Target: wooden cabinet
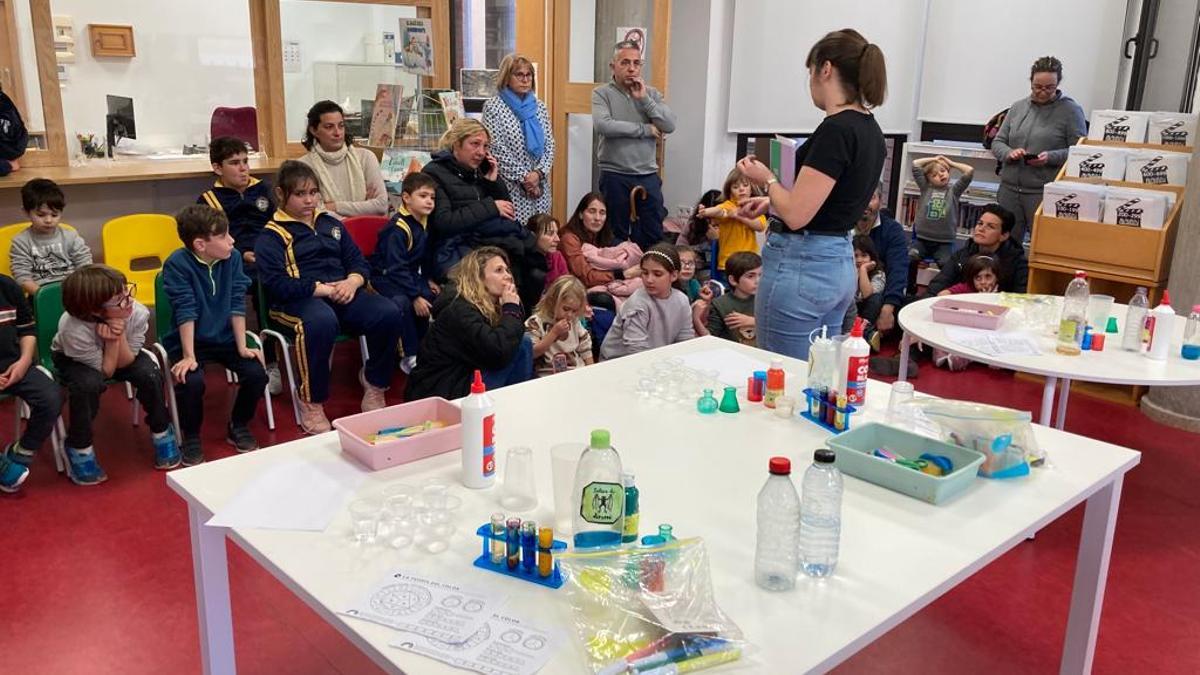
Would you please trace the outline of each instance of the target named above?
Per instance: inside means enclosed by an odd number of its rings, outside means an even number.
[[[93,57],[123,57],[130,58],[135,56],[135,49],[132,25],[89,24],[88,29]]]

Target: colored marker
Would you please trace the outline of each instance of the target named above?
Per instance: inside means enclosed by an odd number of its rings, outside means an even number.
[[[741,653],[740,649],[733,648],[727,650],[700,656],[639,673],[639,675],[674,675],[699,671],[714,667],[740,659]]]

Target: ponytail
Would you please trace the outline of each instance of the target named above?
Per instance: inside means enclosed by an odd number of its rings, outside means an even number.
[[[886,97],[887,89],[886,63],[881,49],[876,45],[867,41],[857,30],[847,28],[827,34],[812,47],[806,59],[806,68],[819,69],[826,61],[833,66],[849,100],[870,108],[881,106]]]

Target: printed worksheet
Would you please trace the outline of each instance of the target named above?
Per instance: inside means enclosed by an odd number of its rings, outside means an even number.
[[[532,675],[546,664],[563,639],[561,634],[537,628],[512,616],[493,614],[468,640],[457,642],[446,642],[420,635],[406,633],[391,642],[391,646],[429,657],[453,666],[490,675]]]
[[[438,581],[399,570],[392,573],[341,614],[363,619],[404,631],[446,642],[461,643],[475,636],[491,615],[502,606],[506,599],[505,595],[488,590],[468,588],[454,582]]]

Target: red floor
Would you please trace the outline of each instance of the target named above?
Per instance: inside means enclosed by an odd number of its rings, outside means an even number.
[[[145,427],[130,427],[128,405],[119,391],[109,391],[97,426],[106,440],[96,447],[110,480],[98,488],[78,488],[54,472],[51,454],[43,453],[19,496],[0,495],[0,521],[4,522],[0,564],[6,578],[0,600],[0,673],[186,673],[199,671],[195,604],[185,506],[151,467],[151,451]],[[1136,409],[1076,396],[1072,399],[1066,429],[1143,451],[1142,463],[1125,480],[1095,665],[1096,673],[1200,673],[1200,517],[1198,437],[1147,421]],[[840,672],[1035,673],[1056,671],[1064,632],[1082,511],[1071,512],[848,661]],[[378,673],[355,648],[235,547],[230,546],[230,574],[239,670],[243,673]],[[917,390],[1033,409],[1040,403],[1041,386],[978,365],[955,375],[923,366]],[[233,395],[216,370],[209,370],[209,459],[233,453],[217,433]],[[275,407],[279,428],[272,436],[263,423],[254,428],[264,446],[297,437],[285,396]],[[335,377],[333,416],[357,411],[358,395],[353,377]],[[337,358],[341,373],[351,372],[356,350],[341,349]],[[11,408],[0,405],[0,429],[10,429]]]

